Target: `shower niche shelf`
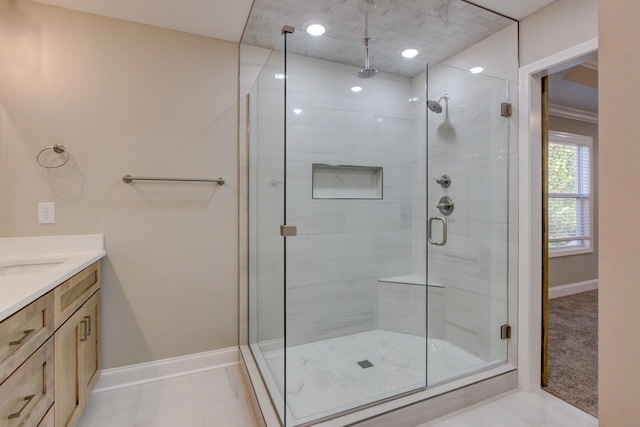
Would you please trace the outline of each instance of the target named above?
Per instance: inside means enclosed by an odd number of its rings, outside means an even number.
[[[383,168],[379,167],[340,165],[316,164],[314,162],[312,174],[312,199],[383,199]]]

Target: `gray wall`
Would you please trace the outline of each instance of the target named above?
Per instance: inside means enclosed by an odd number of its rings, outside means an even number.
[[[549,116],[549,123],[550,130],[565,132],[581,135],[591,136],[593,140],[593,237],[592,243],[593,247],[593,253],[549,258],[549,286],[551,287],[593,280],[598,279],[598,125],[592,123],[556,116]]]
[[[30,1],[0,1],[0,230],[1,237],[15,236],[105,233],[107,256],[103,263],[103,360],[105,369],[228,347],[237,345],[237,104],[238,44],[81,13]],[[228,183],[221,187],[208,184],[139,183],[127,186],[120,178],[127,173],[138,175],[224,177]],[[72,158],[67,166],[46,171],[34,161],[39,149],[56,143],[65,145]],[[38,225],[36,205],[42,201],[56,202],[56,225]]]

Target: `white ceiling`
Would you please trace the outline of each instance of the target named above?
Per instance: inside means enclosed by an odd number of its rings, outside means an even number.
[[[38,2],[80,11],[130,21],[231,41],[239,42],[254,0],[33,0]],[[508,16],[520,20],[555,0],[474,0],[470,2]],[[315,0],[318,4],[323,0]]]
[[[254,0],[33,0],[38,2],[93,14],[135,22],[235,42],[239,42]]]
[[[597,65],[597,60],[596,60],[565,70],[549,75],[549,103],[553,105],[558,105],[571,108],[585,112],[597,114],[598,110]],[[586,80],[582,81],[571,78],[569,74],[574,70],[584,68],[594,74],[590,76],[592,81]]]

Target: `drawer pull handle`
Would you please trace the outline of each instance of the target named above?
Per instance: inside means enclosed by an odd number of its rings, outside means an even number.
[[[30,330],[26,330],[23,332],[23,336],[20,340],[14,341],[9,342],[9,346],[19,346],[23,344],[25,340],[29,338],[35,331],[35,329],[28,329]]]
[[[84,319],[86,319],[88,327],[88,333],[86,333],[86,336],[91,336],[91,317],[89,316],[84,316]]]
[[[87,341],[88,332],[87,329],[87,321],[83,319],[80,323],[81,323],[82,327],[82,336],[80,339],[80,341]]]
[[[15,413],[9,414],[8,419],[12,419],[20,417],[22,413],[29,404],[33,399],[36,395],[29,395],[24,398],[25,403],[19,411]]]

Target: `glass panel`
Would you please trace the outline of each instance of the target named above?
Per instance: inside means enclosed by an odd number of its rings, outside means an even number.
[[[287,36],[286,156],[286,223],[297,226],[297,237],[286,237],[286,397],[289,414],[286,425],[294,426],[426,386],[426,258],[424,250],[425,228],[425,137],[419,131],[424,119],[424,64],[419,78],[379,71],[374,78],[358,78],[364,59],[364,46],[347,44],[324,38],[313,38],[300,32]],[[362,65],[347,65],[308,57],[309,53],[336,52]],[[314,181],[314,165],[325,165],[326,175]],[[402,62],[398,54],[398,65],[416,66],[415,62]],[[376,51],[372,49],[371,65],[375,66]],[[330,197],[314,198],[314,192]]]
[[[507,340],[500,340],[500,326],[507,323],[508,223],[508,162],[509,120],[501,116],[501,103],[509,101],[508,85],[506,81],[442,65],[435,65],[428,69],[428,90],[429,98],[427,115],[428,153],[428,217],[437,219],[431,221],[433,244],[426,244],[428,255],[428,318],[429,342],[427,364],[429,386],[505,362],[507,358]],[[448,216],[437,208],[445,196],[451,199],[454,209]],[[446,174],[450,179],[450,185],[446,187],[435,181]]]
[[[282,420],[285,412],[284,388],[284,259],[282,238],[279,231],[284,215],[284,54],[276,49],[270,55],[249,95],[249,296],[249,344]]]

